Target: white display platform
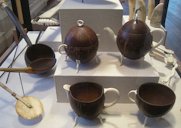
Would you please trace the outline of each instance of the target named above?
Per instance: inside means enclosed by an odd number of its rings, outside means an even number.
[[[155,69],[152,67],[151,62],[149,55],[146,55],[143,59],[135,61],[131,60],[124,59],[123,61],[123,65],[121,65],[120,58],[121,58],[120,53],[116,52],[98,52],[97,54],[97,58],[94,58],[90,63],[86,64],[82,64],[81,63],[79,72],[77,73],[76,67],[76,63],[71,60],[70,59],[66,60],[66,55],[62,55],[57,65],[56,71],[54,75],[56,87],[57,97],[57,101],[62,103],[67,102],[67,99],[66,94],[63,88],[64,83],[65,84],[74,84],[80,82],[93,82],[98,83],[104,87],[112,87],[117,88],[120,92],[121,96],[119,102],[122,103],[129,103],[130,101],[127,96],[128,92],[133,89],[138,87],[139,86],[143,83],[148,82],[158,82],[159,76]],[[108,101],[110,100],[112,96],[108,96]]]
[[[104,29],[105,27],[109,27],[117,34],[119,29],[122,25],[122,22],[123,8],[119,0],[85,0],[85,3],[81,3],[82,0],[64,0],[59,12],[61,30],[62,32],[62,40],[64,41],[66,35],[70,28],[74,27],[72,26],[77,26],[76,22],[78,21],[76,20],[82,20],[86,23],[84,24],[87,25],[93,29],[96,33],[98,35],[99,41],[99,51],[118,51],[118,49],[116,45],[116,42],[110,38],[109,37],[109,33],[107,33]]]
[[[73,128],[74,122],[75,114],[71,108],[69,103],[59,103],[57,102],[55,85],[53,75],[36,75],[21,73],[23,83],[25,92],[25,95],[34,96],[41,100],[43,104],[44,110],[44,114],[43,118],[39,120],[35,120],[31,121],[25,120],[18,116],[15,110],[15,104],[16,100],[12,96],[2,89],[0,87],[0,128]],[[169,113],[164,116],[160,118],[153,119],[149,118],[145,126],[143,126],[144,122],[144,118],[143,114],[139,111],[136,105],[132,103],[122,103],[105,110],[111,114],[100,114],[105,119],[103,124],[100,123],[98,119],[91,121],[86,120],[81,118],[78,119],[78,124],[76,128],[180,128],[181,126],[181,110],[180,112],[181,106],[181,79],[177,75],[173,77],[173,81],[169,87],[175,92],[176,96],[176,100],[175,104]],[[7,86],[20,95],[23,95],[18,73],[11,73]],[[171,72],[163,63],[153,59],[152,61],[153,65],[158,72],[161,77],[163,77],[167,75]],[[19,57],[15,63],[13,67],[21,67],[25,66],[24,59],[24,51]],[[11,62],[14,55],[14,50],[2,65],[3,67],[7,67]],[[34,43],[39,32],[28,32],[28,35],[33,43]],[[22,40],[18,48],[18,53],[23,49],[26,44],[24,40]],[[7,75],[6,72],[0,79],[1,82],[5,83]],[[60,57],[60,53],[56,53],[57,59]]]

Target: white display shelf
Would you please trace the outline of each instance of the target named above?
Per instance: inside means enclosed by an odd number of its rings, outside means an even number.
[[[65,84],[74,84],[80,82],[94,82],[98,83],[104,87],[112,87],[116,88],[120,91],[121,97],[119,101],[121,103],[128,103],[130,102],[127,96],[127,93],[132,89],[136,88],[142,84],[142,83],[149,82],[158,82],[159,78],[159,76],[155,69],[152,67],[152,63],[150,58],[148,54],[143,58],[139,60],[136,61],[132,60],[124,59],[122,64],[122,66],[120,61],[121,57],[119,52],[98,52],[97,55],[90,63],[86,64],[80,64],[79,72],[77,72],[76,65],[76,63],[70,59],[66,60],[66,55],[62,55],[57,65],[56,71],[54,75],[55,79],[57,98],[58,102],[67,102],[67,99],[66,94],[63,88],[64,83]],[[107,99],[111,98],[111,96],[110,95]]]

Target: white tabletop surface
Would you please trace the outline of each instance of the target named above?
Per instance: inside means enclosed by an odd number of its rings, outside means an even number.
[[[31,74],[21,73],[22,80],[25,93],[25,95],[30,96],[34,96],[41,100],[43,104],[44,108],[44,114],[42,119],[36,120],[31,121],[25,120],[18,116],[16,112],[15,107],[16,100],[8,93],[2,89],[0,89],[0,128],[61,128],[72,128],[74,124],[75,113],[72,110],[69,103],[57,103],[55,86],[54,83],[53,74],[45,75],[39,76],[41,75],[35,75]],[[145,119],[142,113],[138,111],[137,105],[133,104],[118,104],[107,110],[108,114],[100,114],[105,119],[102,125],[98,119],[93,121],[89,121],[81,118],[78,119],[78,123],[77,128],[141,128]],[[174,77],[171,87],[174,91],[176,95],[176,102],[174,106],[170,112],[164,116],[160,118],[152,119],[149,118],[146,124],[146,128],[181,128],[181,110],[180,112],[181,106],[181,81],[179,77]],[[11,73],[7,86],[13,90],[18,94],[22,96],[23,95],[19,77],[18,73]],[[157,70],[161,77],[163,77],[171,71],[165,68],[163,63],[153,60],[153,65]],[[13,67],[25,67],[24,57],[24,53],[22,53],[17,60]],[[38,34],[38,32],[28,32],[28,35],[33,42],[35,41]],[[14,52],[12,53],[1,67],[6,67],[11,63]],[[23,48],[26,44],[24,40],[22,40],[18,47],[19,51]],[[1,83],[5,83],[6,78],[7,76],[7,72],[0,79]],[[57,61],[60,56],[59,53],[56,53]]]

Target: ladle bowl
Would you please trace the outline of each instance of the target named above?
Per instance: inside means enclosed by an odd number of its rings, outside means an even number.
[[[29,65],[33,63],[32,62],[38,59],[43,58],[50,58],[55,59],[55,54],[53,50],[53,49],[46,45],[42,44],[34,44],[36,45],[32,45],[28,47],[25,53],[25,61],[27,66],[31,66]]]
[[[49,71],[52,70],[52,69],[54,66],[56,62],[56,59],[54,58],[39,58],[41,59],[37,59],[31,63],[30,62],[30,66],[32,69],[32,73],[37,73],[35,72],[40,73],[44,73]]]

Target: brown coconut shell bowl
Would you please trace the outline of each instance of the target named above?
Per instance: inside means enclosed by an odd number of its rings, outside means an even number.
[[[160,117],[164,115],[169,112],[172,108],[175,102],[176,98],[175,94],[170,88],[165,85],[164,85],[157,83],[145,83],[141,85],[137,90],[133,90],[128,93],[130,100],[136,103],[139,109],[145,116],[150,117]],[[131,98],[131,93],[133,93],[136,95],[135,99]]]
[[[40,68],[42,71],[39,73],[38,74],[50,72],[55,64],[56,62],[55,54],[53,50],[53,49],[46,45],[42,44],[34,44],[36,45],[32,45],[28,47],[26,51],[24,56],[26,65],[29,66],[35,65],[32,67],[37,67],[34,69]],[[42,69],[46,68],[45,69],[45,70]],[[37,63],[38,62],[40,63]]]

